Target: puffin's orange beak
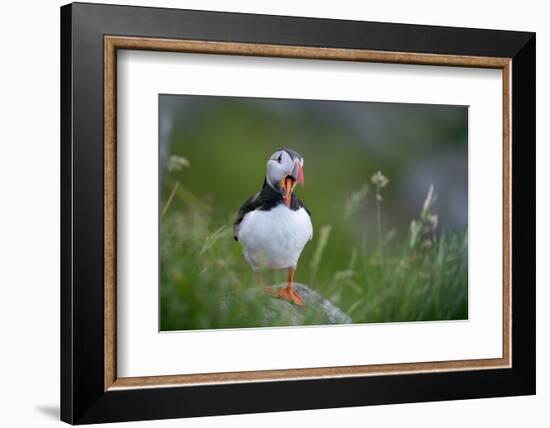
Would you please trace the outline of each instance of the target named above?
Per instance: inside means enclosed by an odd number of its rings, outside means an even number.
[[[294,179],[303,186],[304,186],[304,178],[303,169],[301,163],[298,159],[296,159],[293,166],[292,171],[290,175]]]
[[[303,187],[304,185],[304,175],[302,166],[298,161],[297,163],[298,169],[296,177],[297,182],[299,182]]]
[[[292,172],[283,178],[280,183],[280,188],[282,189],[283,199],[287,207],[290,207],[292,193],[298,181],[303,187],[304,183],[304,178],[303,169],[300,162],[296,161],[294,164]]]

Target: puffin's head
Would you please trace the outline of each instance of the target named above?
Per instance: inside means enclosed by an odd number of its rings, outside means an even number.
[[[303,162],[303,157],[298,153],[290,149],[279,149],[269,159],[267,163],[267,169],[266,180],[271,187],[282,194],[285,204],[290,207],[292,193],[297,182],[304,185]]]

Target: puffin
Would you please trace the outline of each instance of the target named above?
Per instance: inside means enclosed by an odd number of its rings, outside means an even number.
[[[294,288],[294,276],[300,256],[305,246],[313,237],[313,227],[310,212],[293,193],[298,182],[304,187],[303,157],[295,151],[287,148],[283,148],[276,151],[267,161],[266,174],[261,191],[247,199],[240,208],[234,224],[234,239],[241,244],[244,258],[256,274],[260,287],[269,295],[283,299],[299,306],[304,306],[304,300]],[[288,269],[288,282],[286,287],[274,289],[264,286],[262,271],[267,269],[274,270]]]

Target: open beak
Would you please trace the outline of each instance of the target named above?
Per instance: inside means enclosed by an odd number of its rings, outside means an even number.
[[[297,183],[300,183],[303,187],[304,183],[304,178],[303,169],[301,165],[300,161],[296,160],[293,166],[291,173],[286,175],[280,182],[280,187],[282,191],[284,201],[286,206],[290,208],[291,200],[292,193]]]

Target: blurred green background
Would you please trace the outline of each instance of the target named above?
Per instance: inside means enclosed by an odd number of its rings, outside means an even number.
[[[302,252],[295,280],[314,289],[350,315],[357,323],[455,319],[467,319],[468,107],[455,106],[171,95],[159,95],[160,179],[160,259],[161,330],[252,327],[264,326],[261,299],[235,305],[240,299],[229,298],[257,286],[254,276],[242,256],[240,244],[232,239],[232,224],[238,209],[247,198],[262,188],[267,158],[280,147],[290,147],[304,156],[305,187],[297,186],[296,193],[313,214],[314,238]],[[266,278],[272,283],[284,281],[287,272],[270,272]],[[267,325],[289,325],[282,320]]]

